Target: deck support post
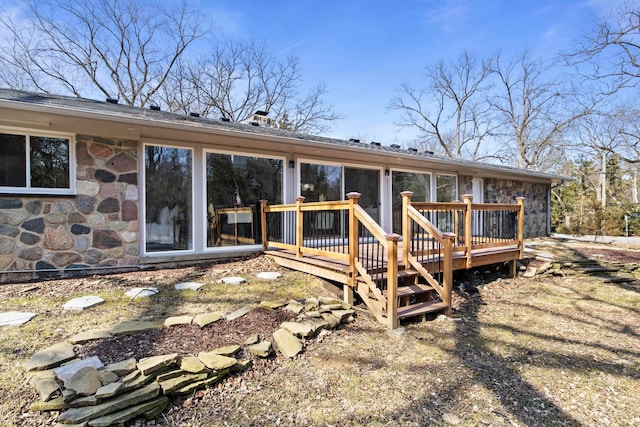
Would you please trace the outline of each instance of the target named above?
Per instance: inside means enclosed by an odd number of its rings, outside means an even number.
[[[472,267],[472,240],[473,236],[472,229],[473,225],[472,216],[472,206],[473,196],[470,194],[463,194],[463,198],[465,206],[464,217],[464,240],[466,255],[466,268],[469,269]]]
[[[518,223],[517,227],[517,232],[518,248],[519,252],[518,257],[520,259],[522,258],[524,246],[523,242],[524,214],[524,205],[525,197],[516,197],[516,199],[519,207],[517,223]]]
[[[357,273],[356,262],[358,258],[358,242],[359,238],[358,225],[358,221],[355,215],[355,211],[354,207],[359,203],[360,193],[356,192],[349,192],[346,196],[349,202],[349,216],[348,220],[349,226],[349,238],[348,242],[350,275],[349,280],[349,284],[344,286],[344,301],[350,304],[353,304],[353,290],[356,286],[356,281]]]
[[[398,311],[398,298],[397,294],[398,282],[398,265],[397,261],[398,257],[398,242],[400,238],[400,235],[394,233],[386,235],[387,243],[387,309],[386,307],[388,326],[391,329],[397,329],[399,326]]]
[[[260,200],[261,212],[261,232],[263,251],[266,251],[268,248],[268,239],[267,220],[266,209],[268,202],[267,200]]]
[[[443,277],[443,293],[442,297],[443,301],[447,306],[447,309],[445,313],[446,316],[450,317],[452,313],[451,301],[453,282],[453,242],[455,238],[455,233],[443,233],[444,241],[444,255],[442,271]]]
[[[302,258],[303,256],[301,249],[303,246],[304,239],[303,232],[303,213],[301,208],[305,198],[304,196],[298,196],[296,199],[296,258]]]
[[[408,208],[411,204],[411,199],[414,192],[408,191],[404,191],[400,193],[402,197],[402,214],[401,218],[402,222],[402,240],[403,244],[402,253],[402,262],[405,268],[408,268],[409,264],[409,260],[408,259],[411,248],[411,222],[408,213]]]

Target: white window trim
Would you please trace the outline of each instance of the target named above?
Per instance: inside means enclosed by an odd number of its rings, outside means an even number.
[[[76,195],[76,171],[77,167],[76,160],[76,140],[74,134],[36,130],[25,128],[21,128],[0,126],[0,133],[19,135],[24,135],[26,139],[26,150],[29,156],[27,156],[26,175],[26,187],[18,187],[0,186],[0,193],[7,194],[38,195]],[[69,188],[59,188],[31,187],[30,166],[30,136],[41,137],[63,138],[69,140]]]

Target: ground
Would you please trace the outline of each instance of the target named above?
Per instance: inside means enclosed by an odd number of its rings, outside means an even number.
[[[356,321],[322,337],[306,342],[304,353],[291,361],[279,357],[256,363],[254,368],[172,405],[154,425],[190,426],[213,425],[296,425],[369,425],[414,426],[433,425],[640,426],[640,409],[636,403],[640,390],[640,286],[638,282],[610,283],[574,271],[531,278],[507,278],[499,267],[488,267],[457,277],[454,318],[404,324],[404,333],[391,333],[360,308]],[[150,319],[215,310],[231,311],[249,302],[338,294],[338,288],[308,275],[278,268],[264,256],[201,267],[0,286],[0,311],[18,310],[39,312],[38,316],[24,326],[0,329],[0,425],[54,425],[54,414],[32,413],[28,408],[36,397],[19,365],[39,349],[83,330],[131,319]],[[145,337],[130,343],[84,345],[80,351],[109,359],[119,358],[120,351],[147,354],[177,351],[196,352],[200,346],[239,343],[256,327],[267,337],[284,313],[259,310],[243,320],[225,323],[204,335],[198,328],[186,327]],[[540,252],[554,253],[564,261],[589,258],[602,264],[639,262],[640,252],[608,245],[544,240],[530,243]],[[81,313],[66,313],[60,308],[70,297],[100,294],[108,303]],[[123,295],[127,289],[141,285],[158,287],[163,291],[151,301],[132,301]],[[176,293],[171,286],[185,280],[207,283],[199,292]],[[229,274],[249,277],[246,285],[218,285],[216,279]],[[285,274],[278,282],[255,280],[255,272],[275,270]],[[531,251],[524,263],[540,265]]]

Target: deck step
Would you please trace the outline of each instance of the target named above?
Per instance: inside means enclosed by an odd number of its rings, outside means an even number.
[[[420,294],[433,292],[433,287],[425,284],[412,284],[414,285],[402,286],[397,287],[397,297],[406,297]],[[387,294],[387,289],[382,293],[386,298]]]
[[[404,306],[398,308],[398,318],[401,319],[409,317],[417,316],[425,314],[434,312],[448,310],[448,305],[440,301],[436,301],[434,300],[411,305]]]

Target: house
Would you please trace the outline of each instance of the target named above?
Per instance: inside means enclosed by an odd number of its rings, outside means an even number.
[[[453,159],[376,143],[371,144],[293,133],[264,126],[238,123],[122,105],[111,99],[104,101],[0,89],[0,282],[47,277],[67,274],[135,269],[159,264],[188,263],[261,252],[260,200],[267,200],[271,204],[293,203],[300,194],[308,201],[344,200],[347,193],[360,192],[359,205],[387,231],[400,232],[401,191],[412,190],[414,201],[461,201],[464,194],[472,194],[474,202],[515,203],[516,196],[526,196],[524,237],[545,236],[549,231],[551,185],[564,177],[496,165]],[[332,217],[318,215],[313,226],[320,229],[334,226]]]

